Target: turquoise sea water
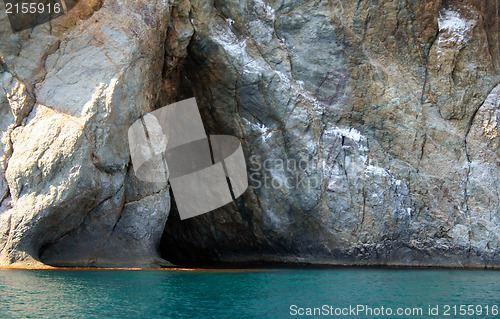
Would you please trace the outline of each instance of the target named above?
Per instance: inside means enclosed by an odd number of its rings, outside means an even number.
[[[0,318],[314,318],[484,318],[488,306],[489,318],[500,318],[500,314],[494,315],[494,306],[500,306],[500,272],[496,271],[337,268],[325,269],[270,269],[235,271],[125,271],[45,270],[41,271],[23,270],[0,270]],[[350,306],[372,308],[373,314],[364,312],[345,316],[335,316],[335,310],[340,311]],[[324,306],[330,307],[331,315],[323,316],[299,316],[301,307],[306,315],[307,308],[320,308]],[[396,312],[398,308],[422,308],[422,315],[387,315],[387,307]],[[459,315],[460,305],[474,305],[474,315]],[[439,314],[434,316],[427,315],[429,306],[438,306]],[[375,308],[380,310],[383,305],[385,313],[377,316]],[[446,304],[450,306],[449,316],[445,316]],[[457,316],[453,312],[453,305],[457,305]]]

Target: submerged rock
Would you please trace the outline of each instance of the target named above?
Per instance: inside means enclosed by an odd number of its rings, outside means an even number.
[[[240,262],[269,262],[379,265],[499,267],[499,155],[497,115],[500,101],[499,1],[318,1],[288,0],[209,1],[201,0],[145,1],[81,1],[70,13],[33,29],[12,34],[5,13],[1,13],[0,131],[4,132],[0,149],[0,265],[39,263],[64,266],[153,266],[161,264],[160,256],[177,263]],[[180,221],[174,205],[171,214],[168,185],[142,183],[134,177],[127,141],[127,128],[144,113],[191,96],[196,96],[208,134],[231,134],[241,139],[247,160],[250,188],[236,203],[192,219]]]

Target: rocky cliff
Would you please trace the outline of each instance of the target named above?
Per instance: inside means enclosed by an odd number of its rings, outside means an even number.
[[[500,53],[499,38],[500,0],[452,1],[411,1],[269,0],[227,1],[179,0],[169,1],[95,0],[81,2],[67,14],[29,30],[12,34],[4,9],[0,15],[0,91],[1,169],[0,190],[0,265],[40,263],[71,266],[155,266],[164,258],[177,263],[235,262],[272,262],[382,265],[499,267],[500,147],[497,119],[500,101]],[[209,134],[230,134],[241,138],[247,160],[250,188],[235,203],[198,217],[180,222],[167,185],[142,183],[135,178],[128,151],[127,130],[132,123],[145,113],[175,101],[195,96]]]

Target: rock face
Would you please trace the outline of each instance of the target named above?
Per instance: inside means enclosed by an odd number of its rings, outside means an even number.
[[[0,129],[2,133],[0,179],[0,265],[40,263],[75,266],[155,266],[161,257],[177,263],[238,262],[287,262],[380,265],[500,267],[499,189],[500,145],[497,120],[500,101],[500,58],[499,35],[500,1],[380,1],[228,0],[122,1],[106,0],[80,3],[66,15],[31,30],[12,34],[5,13],[1,13]],[[127,142],[127,128],[145,112],[194,95],[197,99],[208,134],[227,134],[241,137],[245,150],[251,187],[235,204],[181,223],[173,205],[171,216],[168,186],[142,183],[133,176]]]
[[[168,221],[164,239],[164,255],[174,262],[212,261],[233,262],[258,261],[377,265],[426,265],[488,267],[499,266],[499,222],[498,175],[497,116],[499,104],[499,1],[270,1],[217,1],[213,4],[192,0],[192,13],[195,29],[185,70],[192,92],[205,107],[205,117],[213,132],[223,131],[240,137],[245,142],[250,180],[253,186],[236,205],[180,223],[173,211]]]
[[[115,1],[81,1],[76,7],[64,16],[30,30],[12,34],[3,9],[1,19],[2,99],[0,104],[2,137],[2,167],[0,223],[0,265],[35,265],[41,262],[51,265],[68,266],[153,266],[159,263],[158,246],[169,211],[169,198],[167,185],[145,185],[136,180],[130,172],[127,131],[131,123],[154,106],[161,84],[161,75],[154,70],[162,68],[164,52],[163,45],[171,6],[161,1],[140,3]]]

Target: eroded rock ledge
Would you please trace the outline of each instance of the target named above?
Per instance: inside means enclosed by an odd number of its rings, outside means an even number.
[[[500,98],[499,1],[263,1],[127,1],[106,0],[82,3],[63,17],[28,31],[12,34],[5,13],[1,12],[0,128],[2,132],[0,182],[0,265],[45,263],[62,266],[146,267],[158,265],[164,258],[177,263],[230,262],[291,262],[372,265],[500,267],[499,256],[499,156],[498,117]],[[232,134],[242,139],[247,158],[251,187],[235,204],[181,223],[171,206],[168,185],[143,184],[133,177],[126,138],[129,125],[146,112],[195,95],[209,134]]]

